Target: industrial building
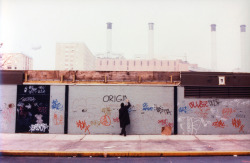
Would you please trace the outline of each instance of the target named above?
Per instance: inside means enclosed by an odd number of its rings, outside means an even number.
[[[3,70],[32,70],[33,68],[33,59],[30,57],[21,53],[3,53],[1,54],[0,55],[0,69]]]

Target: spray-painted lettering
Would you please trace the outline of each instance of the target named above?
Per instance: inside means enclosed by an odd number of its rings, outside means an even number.
[[[236,112],[235,109],[229,108],[224,108],[222,111],[222,117],[228,119],[231,115],[232,113]]]
[[[149,107],[148,104],[149,103],[143,103],[143,110],[148,111],[146,110],[151,111],[155,108],[152,107]]]
[[[216,119],[216,122],[213,122],[212,126],[215,126],[215,128],[224,128],[225,126],[224,122],[220,121],[222,120],[218,121],[218,119]]]
[[[82,131],[84,129],[85,134],[87,131],[90,135],[90,133],[89,129],[90,125],[87,125],[85,121],[86,120],[82,121],[78,120],[80,121],[76,122],[77,127],[81,129]]]
[[[127,99],[126,95],[105,95],[103,98],[103,102],[121,102],[126,100]]]
[[[54,125],[63,125],[63,115],[58,115],[54,113],[53,121]]]
[[[194,103],[194,101],[189,103],[190,108],[203,108],[208,107],[208,101],[204,101],[198,100],[200,101],[195,101]]]

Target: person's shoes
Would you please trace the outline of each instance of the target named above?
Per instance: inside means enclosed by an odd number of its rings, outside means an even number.
[[[120,135],[123,135],[123,133],[120,133]]]
[[[124,136],[126,136],[126,133],[124,133]]]

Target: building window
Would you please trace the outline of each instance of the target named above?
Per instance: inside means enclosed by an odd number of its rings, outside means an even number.
[[[108,66],[109,62],[107,59],[107,64]]]
[[[122,65],[122,61],[120,61],[120,65]]]
[[[129,61],[127,61],[127,66],[129,66]]]
[[[147,61],[147,66],[149,66],[149,61]]]
[[[162,65],[162,60],[161,62],[161,67]]]
[[[134,67],[136,65],[136,61],[134,61]]]
[[[169,60],[167,63],[169,67]]]
[[[114,64],[115,66],[115,62],[114,60]]]
[[[14,68],[17,69],[17,67]]]
[[[174,60],[174,66],[176,66],[176,62]]]
[[[154,66],[156,66],[156,62],[154,60]]]
[[[8,66],[7,69],[11,69],[11,66]]]
[[[141,67],[142,65],[142,60],[141,62]]]
[[[102,65],[102,61],[100,61],[100,65]]]

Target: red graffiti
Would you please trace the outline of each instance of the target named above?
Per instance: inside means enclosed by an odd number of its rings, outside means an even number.
[[[242,123],[240,119],[234,119],[236,118],[232,119],[232,124],[235,128],[239,128],[239,130],[240,128],[239,133],[241,132],[244,133],[243,129],[245,125],[242,125]]]
[[[212,126],[215,126],[216,129],[217,127],[220,128],[224,128],[225,126],[224,122],[220,121],[222,120],[218,121],[216,118],[216,122],[213,122]]]
[[[190,102],[189,104],[190,108],[203,108],[208,107],[208,101],[203,101],[199,100],[201,101]]]
[[[228,119],[230,117],[232,113],[236,112],[236,110],[231,108],[224,108],[222,111],[222,117]]]
[[[168,119],[161,119],[163,120],[158,120],[158,124],[159,124],[166,127],[173,127],[173,123],[168,122]]]
[[[111,125],[111,121],[109,116],[105,114],[105,115],[100,118],[100,123],[105,126],[110,126]]]
[[[47,112],[47,107],[38,107],[39,112],[42,113],[46,114]]]
[[[80,121],[79,119],[79,122],[76,122],[78,129],[79,127],[82,131],[84,129],[86,134],[87,130],[89,134],[90,134],[90,133],[89,129],[90,125],[87,125],[84,119],[84,121]]]
[[[53,121],[54,125],[63,125],[63,115],[60,115],[60,117],[56,114],[54,113]]]
[[[200,117],[205,119],[208,118],[208,110],[209,112],[210,108],[205,108],[207,109],[201,108],[200,107],[198,111],[195,111],[196,115]]]
[[[113,118],[114,123],[115,122],[119,122],[119,118],[117,117],[118,118]]]

